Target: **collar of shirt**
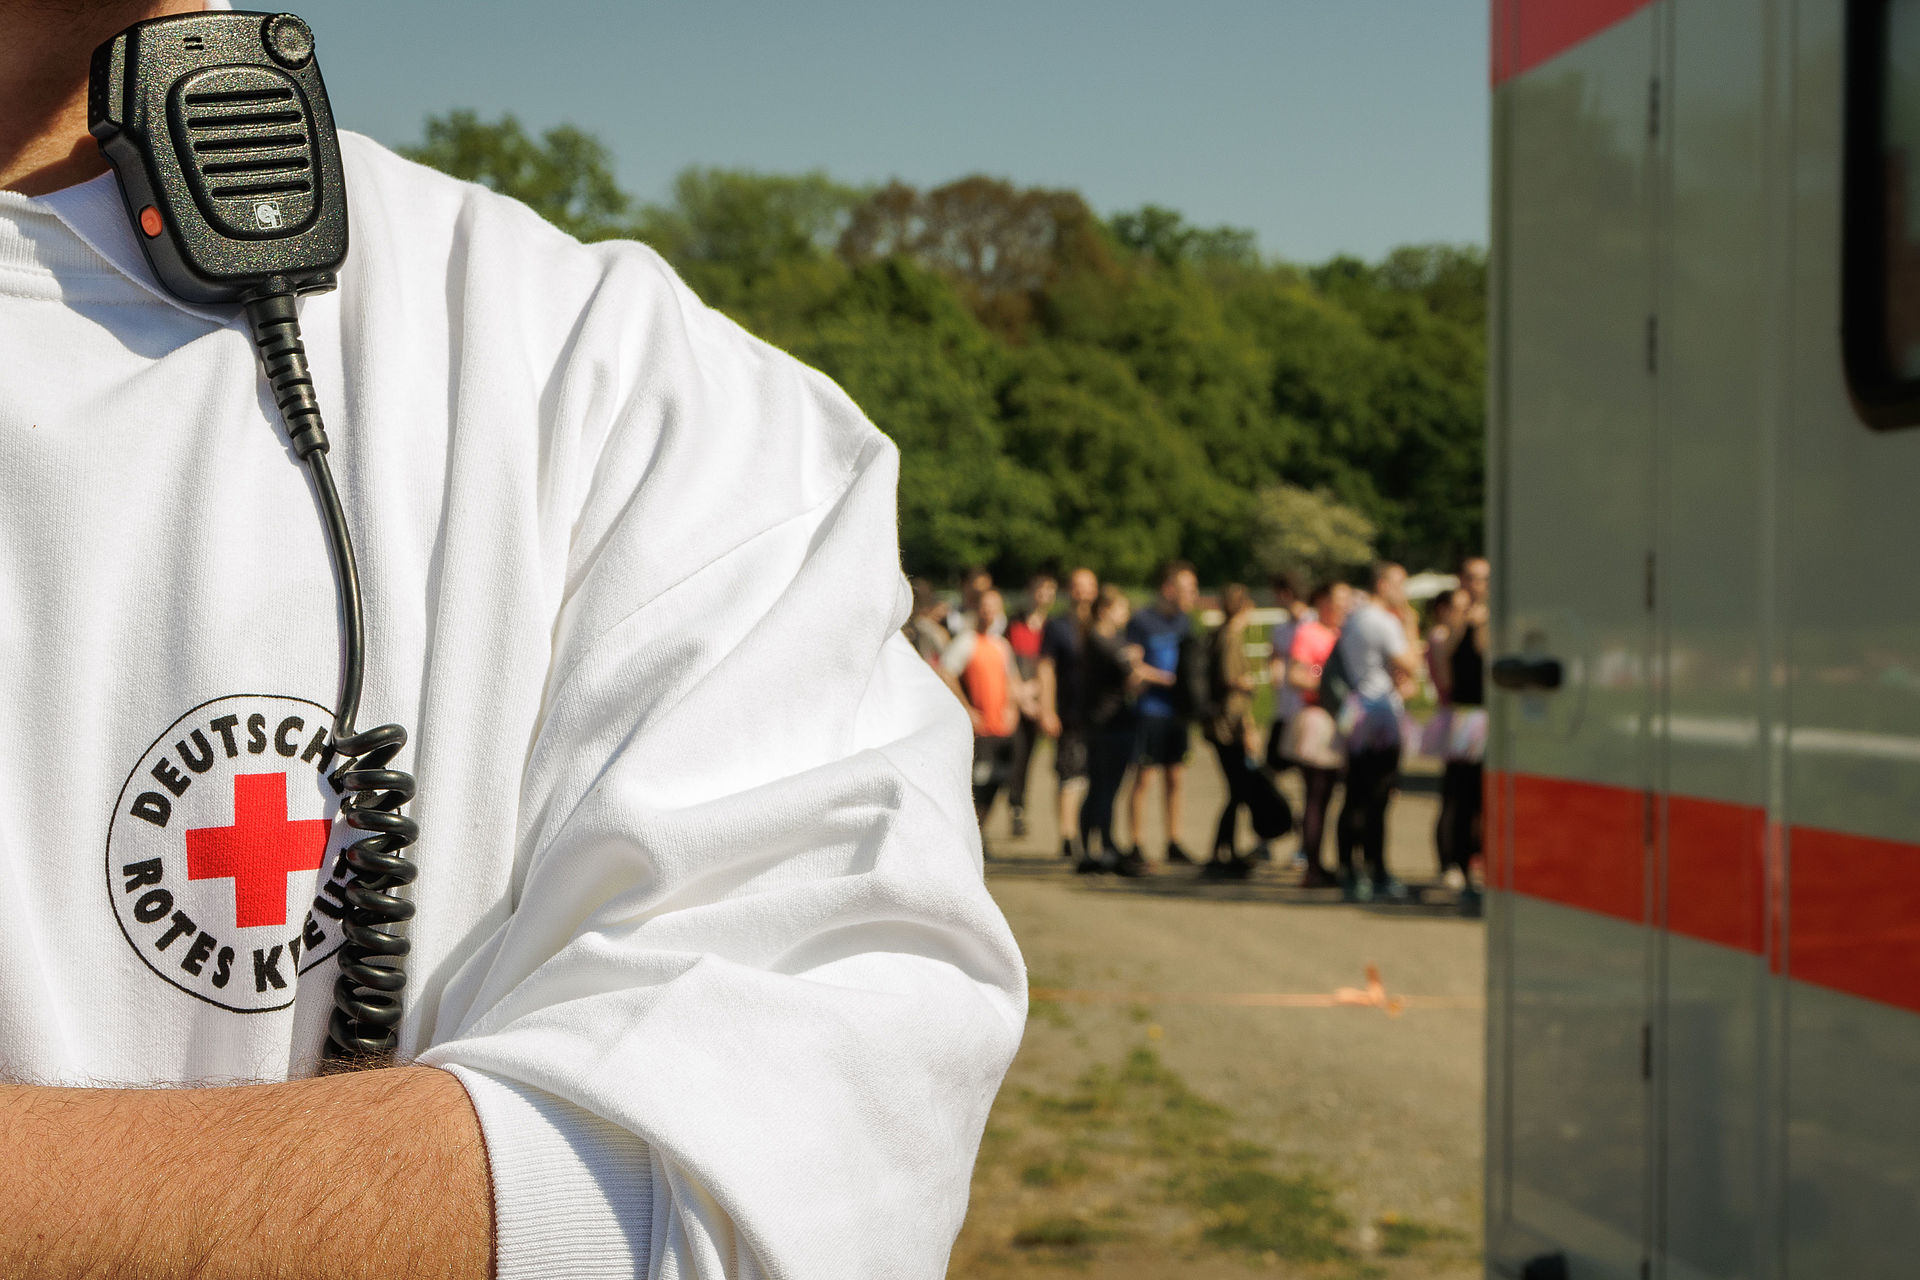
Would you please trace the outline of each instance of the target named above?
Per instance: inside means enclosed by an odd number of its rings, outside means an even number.
[[[200,307],[186,303],[163,289],[134,234],[125,203],[111,172],[34,198],[0,191],[0,265],[43,269],[55,275],[112,273],[168,305],[222,325],[235,321],[233,307]],[[34,229],[35,213],[55,215],[92,255]]]

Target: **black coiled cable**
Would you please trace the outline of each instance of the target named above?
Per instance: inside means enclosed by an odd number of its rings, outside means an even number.
[[[369,834],[347,846],[342,855],[353,876],[345,889],[344,936],[324,1059],[340,1064],[373,1065],[390,1060],[398,1044],[397,1028],[403,1014],[407,938],[396,930],[413,916],[414,904],[397,894],[416,878],[417,868],[404,852],[418,838],[419,826],[399,809],[417,793],[413,776],[390,766],[408,739],[404,729],[393,723],[355,732],[363,679],[364,637],[359,581],[350,536],[326,455],[328,445],[301,337],[294,294],[277,278],[245,304],[254,342],[295,451],[308,470],[327,532],[339,595],[344,655],[340,697],[333,728],[333,748],[342,763],[332,776],[345,792],[340,812],[347,825]]]

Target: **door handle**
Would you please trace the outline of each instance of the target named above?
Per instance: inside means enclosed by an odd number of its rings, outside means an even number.
[[[1491,666],[1491,674],[1495,684],[1506,690],[1551,692],[1560,688],[1565,680],[1562,663],[1556,658],[1509,655],[1495,659]]]

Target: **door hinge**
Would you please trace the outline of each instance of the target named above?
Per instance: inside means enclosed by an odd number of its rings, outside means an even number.
[[[1643,1022],[1641,1042],[1641,1078],[1645,1081],[1651,1081],[1653,1074],[1653,1047],[1651,1027],[1650,1022]]]
[[[1648,136],[1650,140],[1658,138],[1660,130],[1661,98],[1659,78],[1656,76],[1649,79],[1648,110]]]
[[[1654,552],[1648,551],[1645,556],[1643,570],[1643,585],[1644,607],[1650,613],[1654,611],[1656,603],[1656,560]]]
[[[1645,336],[1646,348],[1645,352],[1646,368],[1650,375],[1657,373],[1658,339],[1657,316],[1651,314],[1647,317]]]

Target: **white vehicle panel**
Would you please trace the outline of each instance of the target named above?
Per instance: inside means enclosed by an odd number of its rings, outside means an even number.
[[[1488,1272],[1511,1277],[1885,1277],[1920,1274],[1920,777],[1920,429],[1859,384],[1856,250],[1863,236],[1846,206],[1848,138],[1859,139],[1864,76],[1847,66],[1847,28],[1892,9],[1894,39],[1861,55],[1887,71],[1885,134],[1912,149],[1870,156],[1887,213],[1872,247],[1886,261],[1885,347],[1920,392],[1920,0],[1495,0],[1494,210],[1489,459],[1498,654],[1560,657],[1567,678],[1558,693],[1496,694],[1489,766]]]
[[[1635,1278],[1645,1251],[1648,1112],[1640,1071],[1650,978],[1642,797],[1651,780],[1646,734],[1652,621],[1645,605],[1644,560],[1652,542],[1654,413],[1644,327],[1654,294],[1651,166],[1644,130],[1647,84],[1655,53],[1653,16],[1644,12],[1619,23],[1547,67],[1508,83],[1496,105],[1496,376],[1491,418],[1497,646],[1561,659],[1569,680],[1556,694],[1529,697],[1502,720],[1492,762],[1495,881],[1521,890],[1495,893],[1489,923],[1494,1016],[1490,1018],[1489,1259],[1510,1269],[1550,1247],[1574,1250],[1586,1275]],[[1563,866],[1614,907],[1613,917],[1568,908],[1532,881]],[[1588,822],[1568,821],[1591,798],[1605,807]],[[1527,24],[1531,5],[1513,4],[1508,17]],[[1527,854],[1502,864],[1499,848]],[[1632,797],[1624,814],[1612,796]]]

